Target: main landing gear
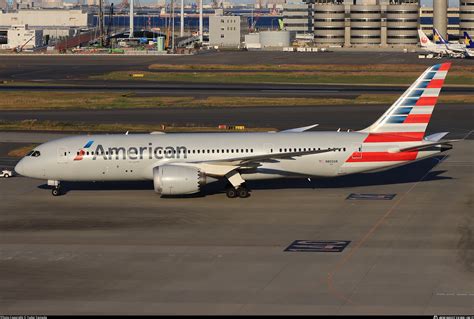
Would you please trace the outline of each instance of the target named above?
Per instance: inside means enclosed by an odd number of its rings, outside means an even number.
[[[250,194],[249,190],[245,185],[241,185],[237,188],[236,188],[231,185],[229,185],[226,189],[226,194],[228,198],[237,198],[235,197],[246,198],[250,196]]]
[[[226,194],[228,198],[237,198],[235,197],[246,198],[250,196],[250,195],[249,191],[245,184],[245,180],[243,179],[238,171],[234,170],[229,172],[224,176],[228,179],[228,184],[226,188]]]

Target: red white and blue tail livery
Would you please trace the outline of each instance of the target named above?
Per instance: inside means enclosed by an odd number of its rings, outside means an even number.
[[[367,133],[359,151],[355,152],[347,159],[346,172],[349,165],[353,171],[364,170],[370,168],[377,169],[426,157],[430,151],[420,152],[421,148],[425,149],[437,142],[448,133],[440,133],[424,139],[425,132],[430,120],[451,63],[444,63],[435,65],[427,69],[382,116],[377,121],[367,128],[358,132]]]

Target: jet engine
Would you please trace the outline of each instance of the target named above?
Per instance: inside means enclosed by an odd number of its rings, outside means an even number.
[[[196,193],[200,191],[200,187],[206,184],[207,180],[206,176],[202,171],[197,168],[191,167],[172,165],[165,165],[161,166],[153,167],[153,174],[154,188],[156,192],[162,195],[183,195]]]

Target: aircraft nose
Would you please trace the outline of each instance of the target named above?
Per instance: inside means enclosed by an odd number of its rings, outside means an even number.
[[[17,174],[25,176],[24,175],[24,161],[22,158],[16,165],[14,169]]]

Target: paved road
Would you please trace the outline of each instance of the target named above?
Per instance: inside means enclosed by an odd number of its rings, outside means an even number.
[[[62,81],[58,84],[42,86],[32,84],[16,85],[6,84],[0,85],[0,91],[29,91],[46,92],[51,91],[74,92],[133,92],[142,96],[242,96],[295,97],[338,97],[353,98],[363,94],[402,94],[409,86],[357,85],[342,85],[336,84],[318,85],[260,84],[218,84],[174,83],[156,83],[144,82],[81,80],[72,80],[70,81]],[[448,87],[443,88],[443,95],[448,94],[472,94],[473,87]]]
[[[0,179],[0,313],[59,314],[322,314],[441,314],[472,315],[474,300],[474,219],[472,214],[474,149],[473,141],[458,143],[443,162],[432,159],[386,172],[355,175],[351,177],[309,182],[305,180],[251,184],[254,190],[249,199],[229,199],[217,188],[208,190],[206,197],[160,199],[153,191],[151,183],[88,183],[70,184],[67,195],[54,199],[42,181],[23,178]],[[343,240],[351,242],[342,252],[284,252],[294,240]],[[350,193],[393,193],[396,197],[390,201],[345,200]]]
[[[240,51],[236,52],[211,52],[199,55],[177,56],[155,56],[151,57],[143,56],[55,56],[51,57],[45,56],[6,56],[0,63],[0,80],[66,79],[79,78],[95,74],[102,74],[108,72],[120,70],[147,70],[149,65],[154,63],[167,64],[229,64],[233,65],[260,64],[355,64],[359,65],[376,64],[404,64],[431,65],[445,61],[449,61],[459,65],[474,65],[474,60],[463,59],[453,60],[434,60],[418,59],[416,53],[381,52],[346,52],[312,53],[262,52],[254,51]]]

